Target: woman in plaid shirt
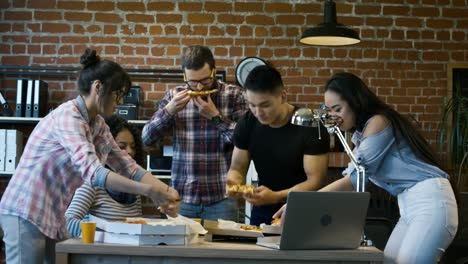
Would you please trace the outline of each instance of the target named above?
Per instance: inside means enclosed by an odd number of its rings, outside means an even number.
[[[42,263],[54,263],[55,243],[67,237],[65,212],[75,190],[85,182],[91,186],[111,189],[117,191],[149,196],[156,205],[162,207],[162,212],[173,216],[177,215],[179,195],[176,190],[163,183],[144,170],[125,152],[120,150],[102,116],[106,116],[112,114],[116,105],[128,91],[131,83],[128,75],[117,63],[100,59],[94,50],[87,49],[81,57],[82,70],[77,82],[79,97],[64,103],[41,120],[31,134],[16,170],[10,181],[0,202],[0,225],[4,232],[4,240],[6,248],[6,258],[8,263]]]

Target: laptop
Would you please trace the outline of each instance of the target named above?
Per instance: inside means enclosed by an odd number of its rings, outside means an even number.
[[[361,242],[370,198],[370,194],[365,192],[289,192],[287,200],[287,205],[282,233],[280,237],[267,237],[258,239],[257,245],[278,249],[291,250],[326,249],[354,249],[359,247]]]

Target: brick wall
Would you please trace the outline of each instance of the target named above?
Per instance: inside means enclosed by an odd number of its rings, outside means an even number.
[[[298,41],[303,30],[322,21],[322,1],[251,1],[245,2],[227,1],[65,1],[0,0],[0,64],[5,65],[19,65],[78,66],[78,59],[85,47],[94,47],[103,57],[119,62],[126,68],[156,68],[179,69],[181,51],[184,46],[192,44],[202,44],[211,47],[216,57],[218,68],[227,70],[229,82],[233,82],[235,65],[246,56],[260,56],[271,61],[279,68],[290,91],[289,99],[293,103],[316,108],[322,99],[321,91],[326,80],[335,72],[350,71],[362,77],[378,95],[401,112],[413,115],[421,125],[427,139],[434,141],[446,89],[446,76],[447,62],[468,62],[468,9],[466,0],[375,0],[337,1],[338,21],[359,30],[362,42],[356,46],[331,48],[303,46]],[[155,102],[174,84],[156,80],[135,80],[145,91],[144,106],[140,114],[144,118],[151,116]],[[75,95],[73,79],[48,78],[52,107]],[[15,85],[13,78],[2,76],[0,82],[1,88],[11,105],[14,105]]]

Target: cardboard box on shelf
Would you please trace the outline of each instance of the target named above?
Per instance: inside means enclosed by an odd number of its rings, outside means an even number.
[[[138,116],[139,108],[137,105],[131,104],[126,104],[122,105],[118,105],[115,110],[115,114],[127,120],[138,120]]]

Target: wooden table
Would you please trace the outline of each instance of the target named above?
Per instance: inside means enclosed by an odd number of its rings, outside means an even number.
[[[56,263],[64,264],[73,263],[100,263],[104,264],[135,263],[162,263],[169,264],[192,263],[208,264],[221,263],[225,264],[244,263],[274,264],[279,263],[283,264],[310,263],[383,263],[383,252],[373,247],[363,247],[353,250],[277,250],[261,247],[251,243],[217,242],[204,242],[183,246],[133,246],[101,243],[87,244],[82,244],[80,239],[70,239],[56,244]]]

